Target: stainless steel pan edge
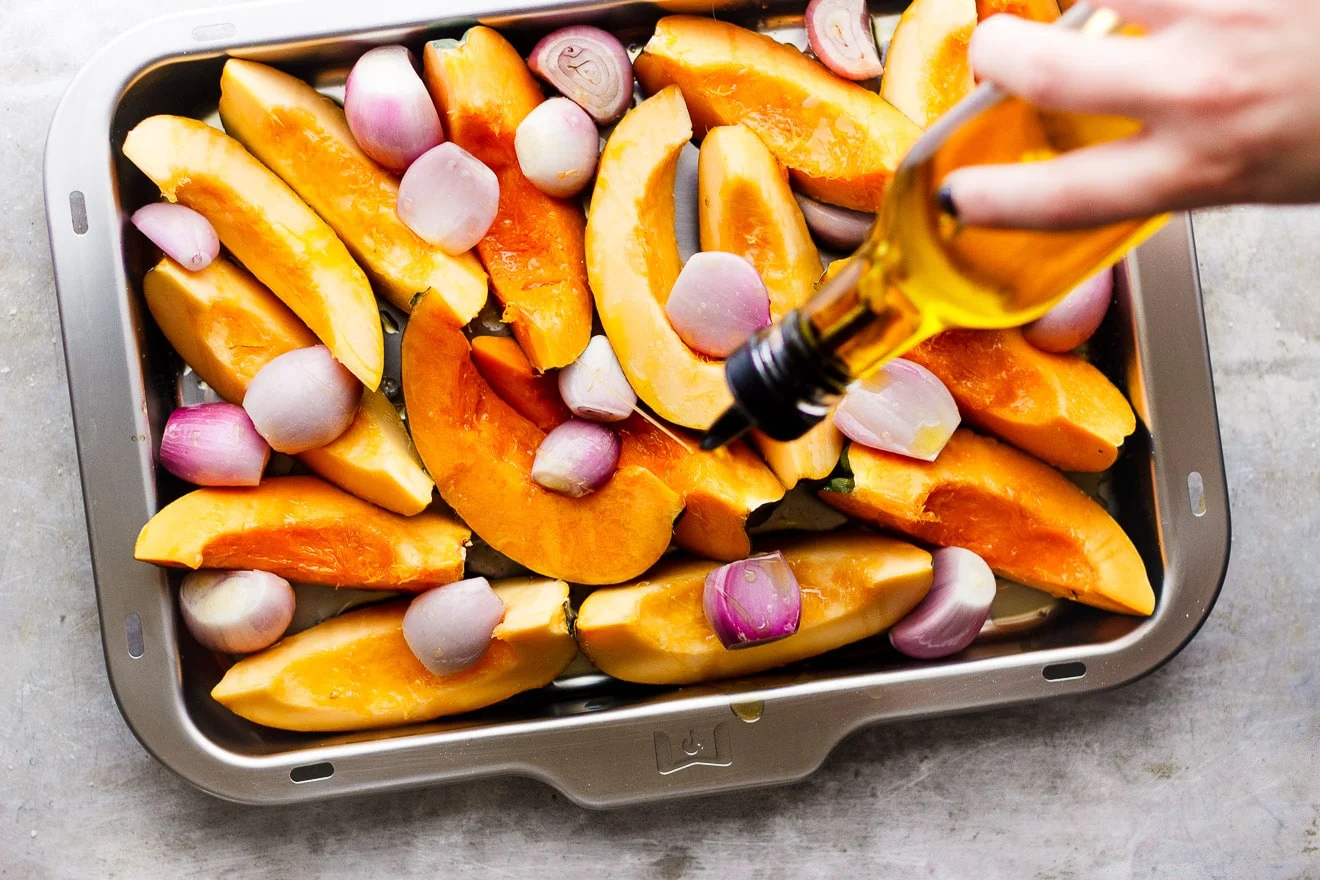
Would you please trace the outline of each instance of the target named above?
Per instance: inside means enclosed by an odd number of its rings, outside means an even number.
[[[169,58],[369,33],[366,42],[476,21],[568,12],[581,19],[639,4],[620,2],[568,5],[537,0],[449,0],[439,18],[417,2],[320,2],[301,0],[238,6],[159,19],[129,32],[102,51],[78,74],[55,114],[46,148],[45,193],[91,550],[109,680],[127,724],[149,752],[190,783],[225,799],[256,804],[292,802],[502,774],[543,779],[583,805],[606,806],[797,780],[813,772],[843,736],[869,723],[995,707],[1119,686],[1152,671],[1179,651],[1207,617],[1223,580],[1229,551],[1229,510],[1190,223],[1179,218],[1130,259],[1131,392],[1149,438],[1162,571],[1161,600],[1155,616],[1119,639],[1094,644],[795,683],[758,690],[700,688],[649,704],[574,716],[494,724],[471,730],[418,734],[254,756],[224,748],[199,730],[185,707],[168,579],[158,570],[131,559],[138,528],[158,508],[136,302],[121,258],[124,217],[116,200],[109,131],[118,100],[141,72]],[[332,775],[299,785],[290,772],[324,762],[333,766]],[[1071,662],[1086,665],[1083,677],[1049,681],[1042,670]],[[750,723],[732,709],[758,701],[761,716]],[[1199,474],[1199,501],[1189,496],[1191,474]],[[140,640],[125,631],[133,615],[140,623]]]

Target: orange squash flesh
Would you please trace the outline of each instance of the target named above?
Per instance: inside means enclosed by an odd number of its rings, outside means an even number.
[[[574,202],[556,199],[541,192],[522,174],[515,152],[515,133],[522,120],[545,99],[540,88],[518,52],[496,31],[480,26],[467,31],[462,42],[442,41],[427,43],[424,54],[425,78],[431,93],[445,117],[449,138],[489,166],[497,175],[500,187],[499,210],[493,226],[477,247],[496,294],[504,306],[504,316],[536,369],[542,371],[571,364],[584,349],[590,339],[592,316],[583,245],[585,219],[581,207]]]
[[[136,560],[172,567],[269,571],[287,579],[330,586],[417,591],[462,579],[469,530],[449,517],[432,511],[406,518],[384,511],[311,476],[269,478],[253,488],[206,488],[193,491],[161,509],[142,529],[135,547]]]
[[[504,619],[494,630],[490,647],[474,665],[452,675],[438,676],[428,671],[413,655],[401,633],[407,602],[392,602],[342,614],[236,662],[213,689],[212,697],[243,718],[269,727],[298,731],[344,731],[402,725],[475,710],[547,684],[565,670],[578,651],[567,627],[568,586],[563,582],[525,579],[491,584],[506,606]]]
[[[908,352],[904,357],[929,369],[946,384],[967,421],[1066,471],[1099,472],[1112,466],[1124,441],[1136,428],[1135,414],[1126,398],[1098,369],[1076,355],[1046,353],[1029,344],[1018,330],[996,331],[962,330],[945,332]]]
[[[265,65],[232,58],[223,66],[219,112],[226,130],[301,196],[336,232],[390,302],[407,313],[414,295],[432,289],[444,298],[462,322],[471,321],[487,300],[487,276],[475,254],[450,256],[413,233],[396,214],[399,179],[369,159],[356,144],[341,107],[302,80]]]
[[[498,396],[473,365],[468,342],[442,303],[427,296],[417,304],[403,338],[403,382],[410,425],[418,449],[444,500],[493,548],[540,574],[583,584],[617,583],[639,575],[667,550],[674,521],[682,508],[682,499],[644,467],[621,467],[603,487],[578,500],[546,490],[530,480],[532,462],[545,433]]]
[[[751,548],[745,525],[752,511],[783,498],[785,488],[744,443],[734,443],[713,452],[701,451],[698,438],[679,429],[669,429],[673,436],[637,414],[614,426],[621,440],[620,468],[634,465],[650,471],[683,498],[684,512],[674,527],[674,541],[681,547],[702,556],[727,561],[746,557]],[[522,416],[547,432],[572,417],[550,378],[535,375],[515,341],[499,337],[478,337],[472,341],[472,362],[497,394]]]
[[[674,84],[681,89],[699,136],[717,126],[741,123],[756,133],[791,172],[796,184],[809,196],[856,210],[877,211],[896,165],[921,133],[919,128],[881,97],[859,85],[840,79],[793,47],[746,29],[706,17],[674,16],[662,18],[634,69],[648,95]]]
[[[771,317],[775,320],[809,300],[822,273],[821,258],[790,186],[786,172],[761,140],[743,125],[714,127],[707,135],[701,147],[699,163],[699,207],[702,250],[733,252],[753,263],[769,291]],[[783,485],[790,489],[802,479],[822,479],[834,469],[843,445],[843,437],[828,419],[806,436],[784,444],[756,432],[751,437]]]
[[[711,452],[700,450],[698,438],[686,432],[675,432],[683,445],[637,414],[616,426],[621,438],[621,468],[633,464],[648,469],[684,498],[685,513],[674,526],[674,539],[679,546],[696,554],[721,561],[732,561],[744,558],[752,551],[746,528],[747,519],[757,508],[782,500],[785,487],[746,444],[735,443]]]
[[[623,680],[648,684],[675,685],[750,675],[817,655],[882,632],[912,610],[926,594],[932,582],[931,554],[907,543],[865,532],[837,532],[779,545],[802,588],[802,610],[799,631],[778,641],[730,651],[724,648],[706,620],[703,609],[704,580],[715,566],[710,562],[686,561],[665,564],[637,583],[594,592],[582,604],[574,628],[583,651],[601,671]]]
[[[923,128],[927,128],[973,90],[975,85],[969,59],[968,47],[977,22],[976,0],[915,0],[902,15],[891,40],[880,91],[881,96]]]
[[[704,431],[733,403],[721,362],[698,354],[684,343],[667,319],[664,307],[682,267],[675,231],[674,185],[679,155],[692,137],[691,123],[678,88],[663,89],[624,116],[611,135],[601,157],[586,234],[589,275],[601,323],[633,389],[663,420]]]
[[[769,292],[771,317],[775,320],[808,301],[823,270],[819,253],[791,189],[786,172],[761,140],[745,126],[735,125],[713,128],[702,143],[699,159],[699,207],[701,247],[705,251],[725,251],[744,257],[756,267]]]
[[[1126,533],[1095,501],[1053,469],[1005,445],[965,430],[957,431],[936,462],[928,463],[852,445],[847,454],[855,485],[851,492],[823,491],[820,498],[843,513],[884,528],[891,528],[934,545],[963,547],[981,555],[997,574],[1054,595],[1122,614],[1149,615],[1156,601],[1143,561]]]
[[[785,488],[790,490],[804,480],[818,480],[827,478],[835,469],[843,450],[845,440],[842,434],[835,426],[832,418],[828,417],[800,438],[789,442],[777,441],[756,430],[751,433],[752,441]]]
[[[993,15],[1001,13],[1011,14],[1026,19],[1049,24],[1057,19],[1061,15],[1058,0],[976,0],[976,8],[979,21],[983,21]]]
[[[240,405],[249,382],[268,361],[288,351],[317,344],[316,338],[281,301],[250,275],[222,257],[200,272],[189,272],[167,257],[145,275],[143,295],[157,324],[184,361],[225,400]],[[429,506],[434,485],[424,469],[397,411],[381,391],[365,390],[357,414],[347,430],[331,444],[299,454],[299,459],[313,471],[364,500],[401,514],[414,515]]]
[[[198,211],[210,221],[225,247],[292,309],[341,362],[371,390],[378,388],[383,370],[383,337],[375,298],[367,278],[333,230],[281,180],[226,133],[194,119],[163,115],[146,118],[127,135],[122,152],[156,184],[167,198]]]
[[[509,337],[483,336],[471,340],[473,365],[494,391],[517,412],[546,433],[572,417],[572,413],[562,401],[555,376],[537,373],[515,339]]]

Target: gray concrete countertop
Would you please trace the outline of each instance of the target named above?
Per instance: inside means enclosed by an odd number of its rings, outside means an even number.
[[[50,115],[71,77],[99,46],[141,19],[203,4],[197,0],[0,0],[0,496],[0,740],[0,877],[352,876],[431,877],[453,869],[485,877],[635,876],[656,878],[858,876],[932,878],[1280,878],[1320,878],[1320,622],[1320,209],[1241,209],[1200,214],[1196,222],[1236,530],[1232,566],[1220,602],[1196,641],[1160,672],[1117,692],[1017,709],[870,729],[847,739],[814,777],[793,787],[598,814],[583,811],[538,782],[501,780],[304,807],[254,809],[219,802],[176,779],[141,749],[118,715],[103,670],[41,196],[42,147]]]

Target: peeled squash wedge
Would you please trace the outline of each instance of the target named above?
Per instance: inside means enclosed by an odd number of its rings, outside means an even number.
[[[157,512],[140,532],[133,555],[140,561],[173,567],[267,571],[294,581],[369,589],[420,591],[462,579],[469,529],[447,516],[430,511],[407,518],[379,509],[311,476],[268,478],[252,488],[202,488],[181,497]]]
[[[797,186],[814,198],[857,210],[878,211],[886,188],[899,161],[921,134],[920,128],[877,94],[857,84],[840,79],[794,47],[777,42],[771,37],[705,16],[672,16],[661,19],[634,70],[648,95],[673,85],[681,89],[699,136],[718,126],[740,123],[752,130],[790,171]]]
[[[636,414],[616,426],[621,439],[621,466],[635,464],[650,470],[683,498],[685,512],[674,527],[674,539],[679,546],[693,553],[717,560],[730,561],[745,558],[752,550],[746,528],[748,517],[761,507],[782,500],[785,487],[746,444],[734,443],[715,451],[704,451],[699,448],[699,438],[685,432],[675,432],[679,442]]]
[[[779,545],[803,590],[800,629],[782,640],[734,650],[725,649],[706,620],[702,606],[705,576],[717,566],[703,561],[668,562],[637,583],[594,592],[584,600],[574,627],[582,650],[601,671],[622,680],[646,684],[675,685],[750,675],[817,655],[882,632],[913,610],[933,583],[930,553],[895,539],[864,532],[837,532]]]
[[[500,188],[499,211],[489,232],[476,248],[490,276],[492,286],[504,309],[504,317],[535,367],[539,371],[571,364],[585,348],[591,335],[592,312],[583,252],[584,216],[579,202],[553,198],[540,191],[523,175],[515,151],[515,133],[521,121],[545,99],[540,87],[516,49],[496,31],[480,26],[469,29],[461,42],[435,41],[427,44],[424,54],[425,79],[442,113],[450,139],[489,166],[498,177]]]
[[[969,59],[968,46],[978,20],[977,0],[915,0],[903,14],[894,32],[886,58],[880,93],[882,97],[923,128],[927,128],[973,90],[975,85]]]
[[[1044,353],[1027,342],[1020,331],[957,330],[943,333],[909,351],[905,357],[927,368],[945,382],[965,419],[1066,472],[1100,472],[1112,466],[1125,439],[1136,430],[1135,414],[1125,396],[1098,369],[1077,355]]]
[[[246,272],[221,257],[205,269],[192,273],[166,257],[144,277],[143,293],[154,319],[183,360],[226,401],[241,405],[248,383],[268,361],[288,351],[317,344],[316,338],[278,298]],[[420,513],[431,501],[433,488],[397,411],[381,391],[365,390],[356,416],[346,431],[328,445],[299,454],[299,460],[316,473],[365,500],[405,516]]]
[[[586,241],[588,271],[600,320],[633,390],[664,420],[704,431],[733,403],[721,361],[701,356],[686,345],[669,322],[663,307],[682,268],[675,230],[674,184],[679,156],[692,137],[691,121],[678,88],[665,88],[625,115],[609,138],[601,158],[587,226]]]
[[[397,726],[476,710],[549,683],[567,668],[578,650],[567,626],[568,586],[562,581],[519,579],[491,584],[507,608],[503,621],[495,628],[490,646],[475,664],[452,675],[438,676],[428,671],[411,652],[401,632],[407,602],[393,602],[349,612],[319,624],[232,665],[212,691],[212,697],[239,716],[264,726],[288,730],[328,732]]]
[[[196,210],[210,221],[225,247],[284,302],[368,389],[378,388],[383,370],[383,337],[375,297],[366,276],[336,234],[294,191],[227,134],[195,119],[158,114],[141,122],[127,135],[122,152],[158,186],[167,198]]]
[[[444,305],[428,296],[419,301],[404,333],[402,353],[404,391],[413,439],[444,500],[493,548],[538,573],[582,584],[618,583],[639,575],[656,562],[668,547],[674,521],[682,508],[682,498],[644,467],[622,466],[603,487],[581,498],[570,498],[543,488],[531,480],[532,461],[546,433],[504,401],[482,377],[472,362],[469,343]]]
[[[300,79],[263,64],[230,58],[222,69],[219,113],[226,130],[281,178],[332,227],[389,301],[406,313],[415,294],[429,290],[437,292],[464,323],[473,319],[486,301],[488,284],[485,272],[474,254],[451,256],[419,237],[403,224],[396,211],[399,179],[372,161],[356,144],[341,107]]]
[[[713,128],[702,143],[699,161],[699,211],[702,250],[731,252],[746,258],[758,271],[770,294],[770,311],[774,321],[809,300],[822,273],[821,258],[789,184],[788,175],[763,142],[745,126],[739,125]],[[803,479],[823,479],[835,468],[844,440],[829,419],[800,439],[784,443],[754,432],[753,441],[784,486],[790,489]]]
[[[959,546],[980,554],[997,574],[1051,594],[1118,613],[1148,615],[1154,610],[1155,598],[1142,558],[1125,532],[1100,505],[1055,470],[1003,444],[963,429],[956,432],[935,463],[928,463],[852,445],[846,454],[853,481],[851,491],[823,491],[821,498],[844,514],[941,546]]]

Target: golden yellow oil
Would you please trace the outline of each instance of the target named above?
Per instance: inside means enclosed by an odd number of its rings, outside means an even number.
[[[960,126],[927,160],[900,170],[890,185],[885,205],[867,243],[838,274],[838,279],[803,309],[818,344],[853,378],[864,378],[924,339],[950,327],[1003,328],[1021,325],[1041,316],[1077,284],[1116,261],[1160,227],[1167,217],[1128,221],[1086,230],[1054,231],[991,228],[963,225],[940,209],[936,194],[948,173],[966,166],[1044,161],[1070,151],[1135,133],[1139,126],[1128,119],[1042,111],[1019,99],[1006,98]]]

